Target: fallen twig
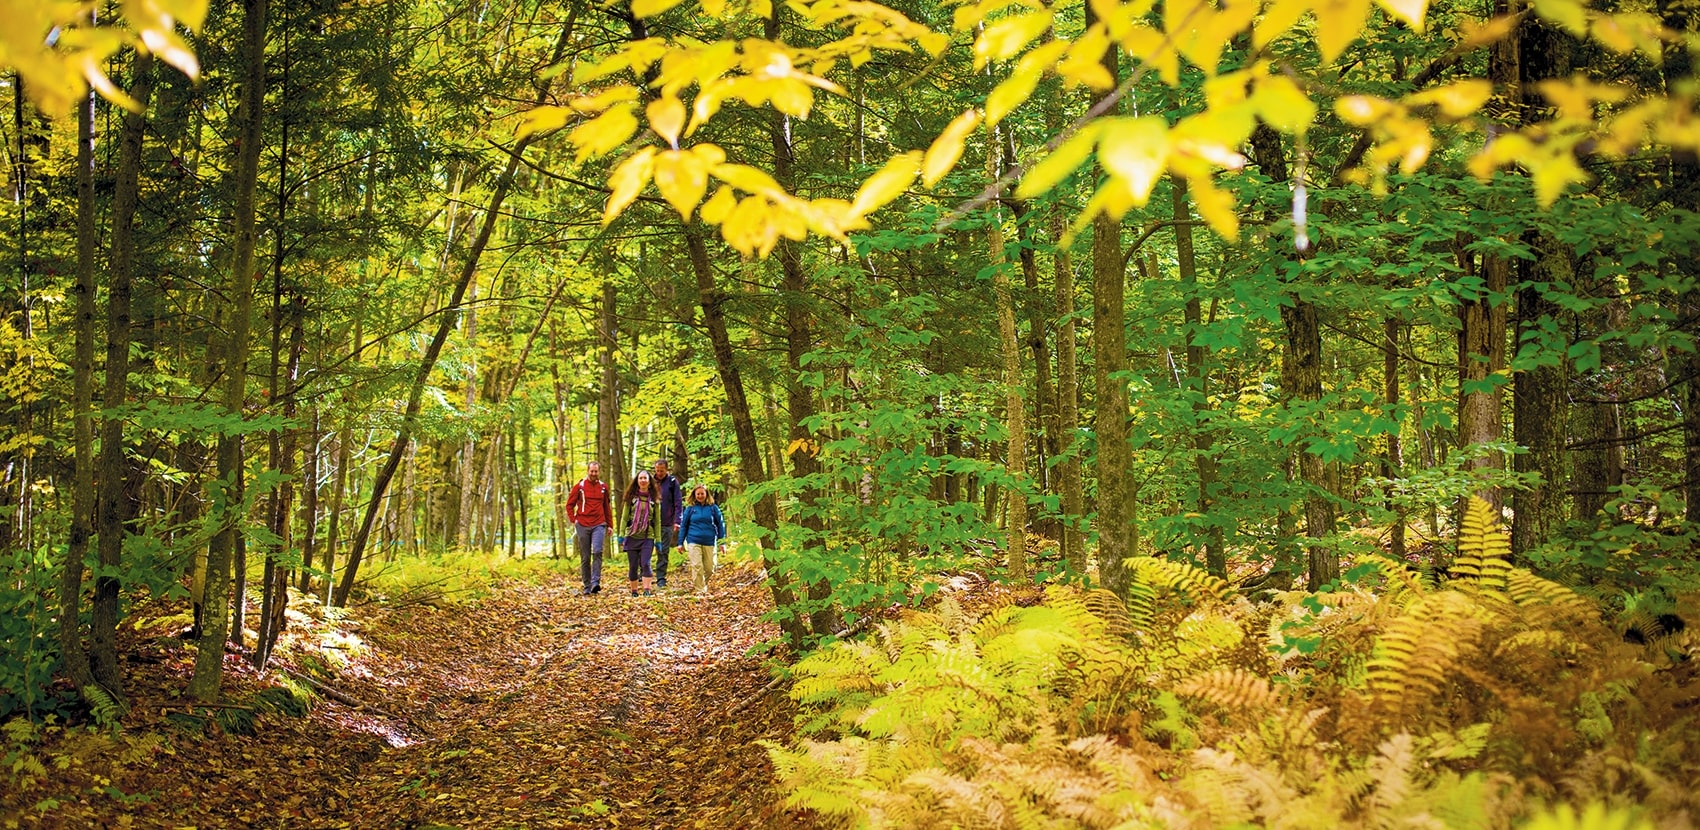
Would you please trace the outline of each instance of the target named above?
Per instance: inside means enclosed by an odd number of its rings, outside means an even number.
[[[726,713],[727,718],[736,715],[751,704],[765,696],[783,683],[786,679],[786,675],[781,674],[775,676],[770,682],[754,693],[734,704]]]

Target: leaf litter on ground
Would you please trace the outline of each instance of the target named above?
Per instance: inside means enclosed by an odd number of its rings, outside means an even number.
[[[235,654],[228,658],[224,699],[239,707],[287,673],[329,687],[360,706],[320,696],[305,717],[260,711],[245,735],[221,727],[217,709],[193,706],[182,695],[195,660],[193,647],[157,629],[125,630],[124,665],[132,707],[119,732],[57,731],[29,750],[47,761],[44,775],[11,781],[0,796],[0,827],[170,827],[481,828],[485,827],[812,828],[814,818],[781,805],[761,740],[789,741],[794,711],[783,693],[760,694],[772,676],[755,649],[778,635],[761,617],[772,605],[757,570],[743,565],[716,575],[720,588],[706,600],[684,592],[634,598],[609,592],[584,598],[564,575],[547,573],[537,582],[510,582],[466,605],[364,606],[343,619],[318,622],[361,644],[326,653],[311,620],[298,619],[279,652],[278,671],[262,676]]]

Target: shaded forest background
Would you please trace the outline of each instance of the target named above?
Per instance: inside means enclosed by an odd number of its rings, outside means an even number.
[[[1508,561],[1589,598],[1609,627],[1669,634],[1694,598],[1700,488],[1700,286],[1696,280],[1700,178],[1686,108],[1646,147],[1564,132],[1647,100],[1693,102],[1694,9],[1673,1],[1627,11],[1663,34],[1618,48],[1514,4],[1430,4],[1424,30],[1378,9],[1346,40],[1307,17],[1299,38],[1224,37],[1223,67],[1152,69],[1109,51],[1097,67],[1118,96],[1038,72],[993,129],[955,133],[963,162],[892,190],[865,230],[811,234],[782,213],[677,199],[677,189],[621,193],[620,160],[654,133],[601,135],[592,69],[649,88],[678,66],[607,67],[654,37],[688,44],[742,36],[828,49],[833,26],[784,6],[742,16],[554,2],[415,3],[408,0],[250,0],[211,4],[190,45],[197,73],[124,49],[103,64],[136,111],[97,96],[40,97],[20,74],[5,85],[8,200],[0,208],[0,628],[0,716],[124,704],[114,630],[146,598],[189,603],[199,650],[191,694],[216,701],[227,647],[264,667],[292,602],[346,605],[386,563],[478,550],[511,558],[572,555],[560,496],[594,458],[617,484],[658,457],[725,496],[739,543],[764,564],[784,643],[801,652],[863,630],[873,614],[926,597],[948,572],[1104,587],[1128,602],[1140,595],[1140,556],[1183,562],[1254,599],[1380,586],[1387,560],[1426,575],[1451,573],[1465,500],[1479,498],[1508,523]],[[874,50],[830,66],[835,92],[765,108],[730,105],[695,130],[799,197],[856,201],[892,157],[926,148],[1001,89],[972,33],[928,50]],[[1257,98],[1236,171],[1200,193],[1196,177],[1146,165],[1148,195],[1107,214],[1096,188],[1124,173],[1107,143],[1095,168],[1065,141],[1084,114],[1176,125],[1271,79],[1298,97]],[[1540,166],[1547,143],[1504,171],[1476,162],[1487,137],[1545,129],[1571,167]],[[1433,115],[1384,108],[1368,119],[1318,101],[1432,94]],[[1055,7],[1056,36],[1082,37],[1102,8]],[[1449,111],[1450,83],[1492,80],[1492,99]],[[944,31],[967,7],[921,3],[901,11]],[[991,181],[1039,170],[1053,186],[981,195]],[[1577,102],[1547,82],[1575,78],[1612,89]]]

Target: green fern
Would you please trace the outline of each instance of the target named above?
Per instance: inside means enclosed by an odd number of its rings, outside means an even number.
[[[125,712],[123,704],[98,685],[90,684],[83,687],[80,691],[85,702],[89,705],[91,716],[96,724],[103,729],[113,729],[117,728]]]

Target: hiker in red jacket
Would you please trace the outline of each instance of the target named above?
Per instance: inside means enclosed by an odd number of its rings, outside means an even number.
[[[600,479],[600,463],[592,460],[587,466],[587,476],[572,487],[566,502],[567,514],[574,523],[574,546],[580,558],[582,595],[589,596],[600,592],[603,554],[607,533],[613,522],[610,487]]]

